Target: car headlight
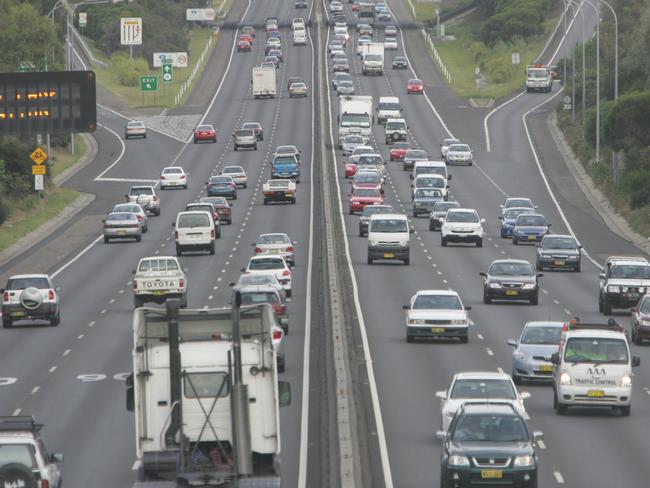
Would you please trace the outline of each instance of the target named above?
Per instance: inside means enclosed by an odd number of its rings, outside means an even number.
[[[624,293],[627,293],[628,291],[628,287],[621,287],[621,291]]]
[[[528,290],[534,289],[536,286],[536,284],[532,283],[526,283],[528,284],[524,284],[522,288]]]
[[[567,373],[562,373],[560,376],[560,383],[563,385],[570,385],[571,383],[571,378],[569,374]]]
[[[515,457],[514,464],[515,467],[528,467],[533,466],[535,465],[535,461],[533,457],[534,456],[527,455],[523,455],[525,456],[519,456]]]
[[[409,243],[408,241],[400,241],[399,244],[400,247],[407,247]]]
[[[626,374],[624,375],[623,375],[620,381],[620,386],[623,387],[630,387],[632,384],[632,379],[630,375]]]
[[[643,320],[639,320],[639,325],[644,326],[650,326],[650,320],[646,319],[641,319]]]
[[[491,282],[493,283],[489,283],[489,287],[495,289],[497,289],[502,288],[501,284],[496,282]]]
[[[369,245],[373,247],[377,246],[378,245],[378,241],[371,240],[370,242],[369,240]]]
[[[522,351],[515,351],[513,354],[513,358],[520,360],[524,360],[528,359],[529,355],[526,353]]]
[[[607,291],[610,293],[619,293],[619,286],[614,285],[610,285],[607,287]]]
[[[542,255],[541,258],[544,259],[551,259],[553,258],[549,255]]]
[[[409,322],[409,324],[414,325],[422,325],[426,323],[425,319],[410,319]]]
[[[452,319],[451,321],[451,325],[467,325],[467,321],[464,319]]]
[[[469,466],[469,461],[467,457],[465,456],[453,455],[449,457],[448,464],[450,466]]]
[[[645,294],[645,289],[644,287],[640,287],[639,289],[639,293],[643,294],[644,292]]]

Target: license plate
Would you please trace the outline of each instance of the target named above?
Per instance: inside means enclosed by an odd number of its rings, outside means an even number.
[[[628,297],[631,298],[639,298],[640,296],[639,294],[635,293],[628,293]]]
[[[165,295],[165,291],[154,291],[153,294],[155,296],[161,296]]]
[[[275,254],[279,253],[279,250],[277,249],[270,249],[269,252],[271,254]]]
[[[384,253],[383,256],[385,258],[394,258],[394,254],[392,253]]]
[[[481,478],[486,479],[499,479],[503,478],[503,474],[502,470],[481,470]]]
[[[528,240],[536,240],[536,236],[530,235],[526,238],[528,238]]]
[[[117,233],[117,235],[126,235],[126,231],[122,230],[118,230]]]
[[[554,265],[558,266],[562,266],[566,264],[567,263],[563,260],[556,260],[555,262],[554,260]]]
[[[432,329],[431,327],[431,332],[434,333],[444,333],[445,329],[441,327],[433,327]]]
[[[516,290],[506,290],[506,295],[513,296],[514,296],[518,295],[518,291]]]
[[[23,311],[13,311],[12,313],[11,311],[11,316],[16,317],[21,317],[26,315],[27,314]]]
[[[551,365],[540,365],[539,367],[539,371],[544,372],[552,372],[553,368],[553,366]]]
[[[589,390],[587,393],[588,398],[589,397],[596,398],[604,397],[604,391],[602,390]]]

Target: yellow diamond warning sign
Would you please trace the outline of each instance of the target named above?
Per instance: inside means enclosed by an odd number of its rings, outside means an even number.
[[[36,165],[40,165],[47,161],[48,155],[42,148],[38,147],[29,155],[32,160]]]

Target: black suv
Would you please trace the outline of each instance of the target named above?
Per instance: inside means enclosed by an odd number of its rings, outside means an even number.
[[[529,433],[524,420],[509,403],[467,403],[460,407],[450,425],[449,431],[437,431],[437,437],[443,441],[441,460],[441,488],[458,488],[468,486],[484,486],[491,483],[526,488],[537,488],[537,475],[539,460],[535,451],[536,444],[542,437],[542,432]]]

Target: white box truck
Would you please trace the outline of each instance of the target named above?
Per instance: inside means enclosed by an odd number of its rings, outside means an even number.
[[[277,86],[276,79],[276,70],[271,67],[252,67],[252,76],[253,92],[254,98],[263,98],[261,97],[275,98]]]
[[[371,126],[374,121],[372,96],[350,95],[339,97],[340,102],[339,106],[338,125],[338,143],[340,149],[345,136],[351,134],[359,134],[370,139],[371,133]]]
[[[239,487],[269,486],[280,487],[279,466],[280,442],[279,407],[290,403],[289,383],[278,381],[277,362],[277,335],[281,335],[271,305],[265,304],[243,309],[227,308],[181,309],[167,301],[167,309],[139,308],[133,314],[133,373],[127,380],[127,409],[134,412],[138,481],[133,488],[152,487],[152,480],[162,480],[154,485],[158,487],[194,486],[201,479],[208,485],[228,486],[242,478]]]
[[[551,91],[553,82],[552,75],[550,68],[541,64],[535,64],[526,66],[526,92],[537,91],[545,92],[547,93]]]
[[[372,42],[362,46],[362,74],[367,75],[372,74],[383,75],[384,69],[384,44],[379,42]]]

